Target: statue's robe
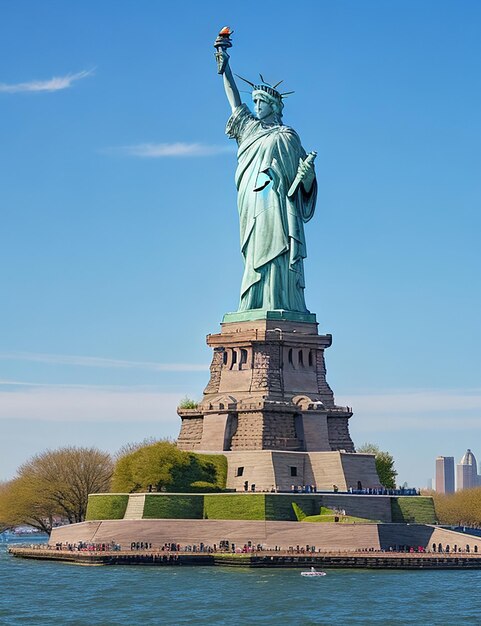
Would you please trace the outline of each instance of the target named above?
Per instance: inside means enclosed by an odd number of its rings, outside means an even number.
[[[292,197],[288,197],[288,191],[297,174],[300,158],[305,159],[306,154],[295,131],[287,126],[279,125],[268,126],[253,116],[246,105],[242,104],[234,110],[227,123],[226,134],[238,142],[238,165],[236,173],[241,249],[245,265],[241,289],[239,311],[255,309],[273,310],[280,309],[292,311],[307,312],[304,297],[304,279],[303,260],[306,256],[306,245],[303,224],[313,217],[317,193],[316,180],[307,194],[301,183]],[[270,180],[262,191],[253,191]]]

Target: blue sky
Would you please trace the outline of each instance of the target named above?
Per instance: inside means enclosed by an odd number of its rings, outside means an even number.
[[[1,5],[0,141],[0,480],[12,477],[17,466],[36,452],[66,444],[95,445],[113,452],[125,443],[153,436],[177,436],[179,423],[175,408],[181,396],[200,397],[208,378],[209,353],[204,335],[217,331],[224,312],[236,310],[242,269],[234,188],[235,151],[223,131],[229,112],[211,48],[218,30],[227,23],[235,30],[231,61],[234,71],[254,81],[259,73],[295,92],[286,102],[284,121],[298,130],[306,150],[317,150],[318,204],[315,218],[307,225],[306,301],[317,314],[321,332],[333,333],[333,346],[327,351],[328,378],[339,403],[354,406],[351,433],[357,445],[372,440],[395,455],[400,481],[422,486],[433,473],[436,454],[461,456],[468,446],[481,457],[480,207],[481,83],[480,2],[349,0],[263,3],[84,1],[80,3],[3,1]]]

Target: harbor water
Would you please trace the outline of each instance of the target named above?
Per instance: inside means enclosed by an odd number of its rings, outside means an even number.
[[[279,624],[328,625],[334,624],[377,625],[424,625],[449,626],[461,623],[472,625],[481,624],[481,571],[439,571],[329,570],[325,577],[302,577],[297,569],[278,570],[241,568],[114,566],[86,567],[69,564],[18,559],[8,555],[6,542],[0,545],[0,625],[5,626],[24,624],[31,626],[140,626],[190,624],[221,625]],[[30,541],[23,538],[10,540],[10,544]]]

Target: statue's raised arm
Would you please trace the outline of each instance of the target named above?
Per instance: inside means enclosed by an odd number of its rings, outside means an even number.
[[[242,79],[251,86],[255,115],[241,100],[229,63],[228,48],[232,46],[230,28],[224,27],[215,42],[218,73],[223,76],[225,91],[232,110],[226,129],[227,135],[238,143],[236,182],[240,225],[241,250],[244,260],[244,268],[239,309],[245,319],[261,319],[269,311],[290,312],[302,320],[309,314],[304,301],[304,275],[303,262],[307,252],[303,226],[314,214],[317,192],[314,164],[315,151],[307,155],[296,132],[282,122],[283,100],[289,93],[280,93],[277,88],[282,81],[272,85],[266,82],[262,76],[259,84]]]
[[[224,86],[226,95],[233,112],[241,104],[241,98],[230,67],[229,60],[229,56],[227,52],[227,48],[231,47],[232,43],[230,37],[233,31],[228,27],[224,27],[220,32],[214,44],[216,51],[215,55],[217,62],[217,67],[218,73],[223,75]]]

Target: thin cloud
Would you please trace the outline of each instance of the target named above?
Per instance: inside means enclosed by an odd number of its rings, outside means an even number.
[[[36,353],[15,352],[10,353],[0,353],[0,360],[22,361],[35,362],[47,364],[85,367],[104,368],[139,369],[151,371],[178,372],[207,371],[207,365],[191,364],[169,364],[146,361],[133,361],[87,356],[63,355]]]
[[[67,387],[61,386],[46,388],[40,387],[10,391],[0,391],[0,420],[32,420],[52,422],[84,422],[88,423],[109,422],[154,422],[178,426],[181,422],[175,412],[183,394],[169,393],[162,393],[133,388],[113,389],[98,387]]]
[[[159,392],[150,385],[128,386],[107,386],[40,383],[0,379],[0,420],[11,419],[28,419],[50,421],[120,421],[124,422],[151,421],[164,421],[170,424],[177,424],[176,408],[183,394]],[[354,415],[352,425],[357,433],[409,432],[414,433],[443,431],[457,433],[464,430],[481,430],[479,411],[481,404],[481,390],[460,390],[449,392],[432,391],[415,393],[381,394],[340,398],[338,403],[353,406]],[[444,403],[441,411],[438,396],[442,397]],[[453,421],[454,409],[456,417]]]
[[[350,424],[350,429],[354,426],[357,433],[390,433],[399,432],[420,433],[427,433],[432,435],[441,431],[453,433],[454,438],[462,431],[481,430],[481,421],[478,414],[474,415],[463,415],[461,411],[456,417],[454,422],[452,414],[445,416],[427,416],[421,412],[416,416],[405,417],[405,415],[393,413],[384,416],[364,414],[361,410],[354,413],[355,424]]]
[[[420,390],[398,391],[389,393],[345,395],[338,398],[338,403],[353,407],[354,415],[352,425],[358,433],[387,432],[424,432],[451,431],[455,433],[462,430],[481,430],[481,420],[479,416],[481,409],[481,389],[431,390]]]
[[[356,409],[373,414],[389,415],[393,413],[400,414],[418,414],[422,413],[465,410],[481,410],[481,389],[461,389],[445,390],[428,389],[422,390],[397,391],[389,393],[382,393],[343,395],[341,402]]]
[[[90,70],[84,70],[80,72],[63,76],[53,77],[48,80],[36,80],[27,82],[12,84],[0,83],[0,93],[40,92],[53,92],[69,88],[73,82],[77,81],[92,75],[94,72],[93,68]]]
[[[114,384],[110,385],[103,385],[75,383],[48,383],[20,380],[0,379],[0,387],[12,387],[12,391],[16,391],[14,387],[35,388],[60,389],[75,389],[111,391],[119,392],[130,391],[135,392],[144,391],[157,393],[159,389],[157,385],[148,384],[118,385]]]
[[[106,152],[110,153],[143,158],[193,157],[205,157],[228,153],[233,151],[236,148],[228,145],[213,145],[198,143],[188,143],[176,142],[174,143],[146,143],[107,149]]]

